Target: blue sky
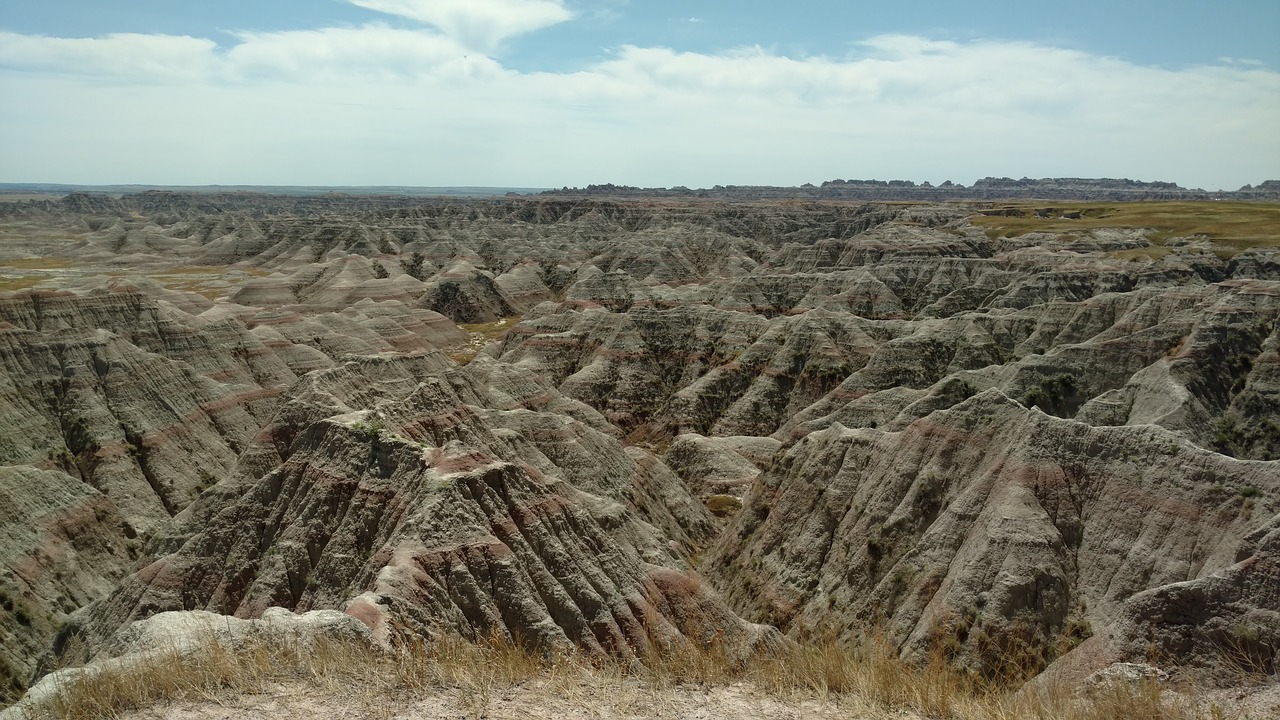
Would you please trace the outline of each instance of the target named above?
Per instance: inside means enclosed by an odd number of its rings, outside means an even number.
[[[553,186],[608,182],[643,185],[794,184],[843,177],[970,181],[985,176],[1125,176],[1216,189],[1280,176],[1280,2],[826,2],[562,0],[224,0],[217,2],[48,0],[0,0],[0,182],[492,185]]]

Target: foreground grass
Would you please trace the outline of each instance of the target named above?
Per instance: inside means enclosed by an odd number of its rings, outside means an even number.
[[[995,210],[1012,213],[1008,215],[982,215],[971,218],[973,226],[985,228],[990,237],[1014,237],[1031,232],[1068,233],[1102,228],[1149,229],[1148,237],[1158,245],[1171,237],[1204,235],[1228,252],[1253,247],[1280,247],[1280,204],[1269,203],[1215,202],[1068,203],[1064,204],[1021,202],[998,206]],[[1079,219],[1063,219],[1063,213],[1080,213]],[[1037,217],[1037,210],[1049,210],[1046,218]]]
[[[563,717],[563,713],[534,712],[538,708],[587,706],[591,717],[676,716],[706,701],[707,693],[732,690],[755,698],[741,716],[747,717],[765,701],[828,717],[1087,720],[1110,718],[1145,718],[1168,720],[1196,717],[1194,710],[1163,692],[1155,682],[1103,688],[1086,699],[1068,692],[1022,693],[978,684],[938,659],[919,667],[900,662],[889,643],[872,641],[850,652],[830,644],[780,649],[740,663],[715,650],[652,653],[636,662],[530,652],[500,641],[475,644],[449,640],[430,647],[416,645],[389,652],[365,645],[321,640],[293,643],[248,641],[233,651],[211,640],[198,652],[159,651],[136,663],[111,665],[99,673],[64,682],[50,701],[28,715],[33,718],[120,718],[139,711],[153,712],[173,703],[205,702],[228,707],[247,696],[282,695],[282,688],[294,688],[293,697],[336,698],[343,707],[358,709],[361,717],[390,717],[404,710],[413,716],[415,704],[448,696],[451,711],[478,718],[490,715],[495,698],[504,697],[523,706],[522,716]],[[660,712],[661,707],[673,708],[684,697],[686,705],[681,712]]]

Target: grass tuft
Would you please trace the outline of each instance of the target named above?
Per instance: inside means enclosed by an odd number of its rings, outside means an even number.
[[[1117,717],[1174,720],[1196,717],[1194,710],[1171,699],[1156,681],[1102,686],[1086,696],[1065,692],[1021,692],[986,684],[951,666],[941,652],[919,665],[903,662],[885,635],[873,634],[859,646],[847,649],[831,641],[802,645],[790,643],[749,658],[735,657],[715,638],[700,645],[644,652],[638,661],[602,660],[574,652],[541,652],[495,638],[476,643],[447,638],[433,644],[411,643],[389,651],[365,644],[324,639],[282,643],[279,638],[246,641],[233,650],[209,638],[198,652],[157,651],[140,662],[107,664],[104,670],[62,683],[52,700],[28,714],[33,718],[110,718],[184,702],[229,703],[238,697],[276,694],[283,686],[306,695],[337,697],[345,707],[359,707],[370,716],[390,716],[395,710],[445,695],[469,717],[485,717],[502,694],[517,691],[520,702],[552,704],[577,698],[593,707],[622,709],[624,698],[644,696],[640,703],[670,703],[670,695],[692,688],[750,687],[755,695],[790,703],[819,702],[849,715],[976,719],[1098,720]]]

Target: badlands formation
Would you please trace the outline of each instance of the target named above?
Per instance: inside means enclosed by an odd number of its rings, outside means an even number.
[[[0,699],[10,703],[50,669],[113,654],[139,621],[170,611],[206,611],[250,620],[285,611],[338,610],[362,622],[377,643],[457,635],[625,658],[714,638],[739,653],[822,636],[853,644],[877,627],[909,661],[940,650],[959,668],[1011,680],[1077,682],[1116,663],[1140,663],[1207,686],[1275,682],[1280,616],[1280,217],[1277,205],[1153,205],[1149,225],[1125,220],[1132,207],[625,199],[557,196],[484,200],[150,193],[0,204],[0,583]],[[1218,225],[1180,232],[1195,213],[1212,214]]]

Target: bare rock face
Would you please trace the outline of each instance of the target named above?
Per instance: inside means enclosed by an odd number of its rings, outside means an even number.
[[[660,441],[685,431],[713,435],[769,435],[787,442],[828,425],[900,427],[990,386],[1060,416],[1113,425],[1157,422],[1204,446],[1242,457],[1273,458],[1276,426],[1272,372],[1273,285],[1257,280],[1230,280],[1234,267],[1198,250],[1146,263],[1116,262],[1102,253],[1147,246],[1140,233],[1101,230],[1074,241],[1071,251],[1047,252],[1038,239],[992,239],[956,227],[943,231],[888,222],[853,238],[783,246],[750,274],[709,279],[692,289],[645,285],[623,270],[581,269],[565,303],[533,312],[504,342],[498,357],[549,377],[564,392],[594,407],[636,439]],[[1166,362],[1175,370],[1168,382],[1160,379]],[[853,290],[853,273],[865,287]],[[1245,425],[1244,416],[1263,420]]]
[[[27,466],[0,466],[0,562],[0,648],[0,676],[6,693],[22,690],[33,669],[33,660],[47,650],[47,641],[56,630],[59,616],[104,595],[122,578],[129,562],[139,554],[139,541],[125,537],[123,530],[128,525],[114,504],[99,491],[59,471],[46,471]]]
[[[745,436],[712,438],[694,434],[677,436],[662,459],[684,482],[691,492],[699,496],[713,513],[720,516],[731,516],[741,509],[743,496],[763,471],[771,465],[775,454],[781,448],[781,443],[771,438]]]
[[[1188,593],[1217,593],[1240,610],[1226,613],[1201,602],[1205,618],[1255,614],[1260,621],[1276,608],[1270,569],[1274,562],[1261,528],[1272,515],[1278,474],[1274,464],[1238,461],[1196,448],[1172,433],[1151,427],[1096,428],[1030,411],[990,390],[949,410],[937,411],[895,433],[832,426],[800,440],[754,485],[742,510],[701,563],[701,569],[744,617],[772,623],[797,635],[816,630],[850,634],[879,618],[908,652],[921,652],[941,636],[959,659],[981,666],[989,654],[1016,639],[1039,643],[1046,663],[1056,638],[1112,629],[1118,617],[1148,617]],[[1119,638],[1130,628],[1144,639],[1147,626],[1141,620],[1118,623]],[[1237,567],[1243,553],[1261,555]],[[1169,651],[1179,657],[1190,648],[1182,645]]]
[[[1165,359],[1144,369],[1121,388],[1101,396],[1081,410],[1082,419],[1109,424],[1155,423],[1181,431],[1200,444],[1237,457],[1264,459],[1280,459],[1280,373],[1276,370],[1280,352],[1280,339],[1274,322],[1279,312],[1280,290],[1274,283],[1236,281],[1215,286],[1204,294],[1184,336]]]
[[[1127,599],[1114,626],[1095,643],[1098,647],[1085,649],[1081,654],[1130,660],[1148,658],[1178,658],[1179,671],[1228,685],[1236,681],[1240,671],[1260,676],[1276,675],[1276,648],[1280,640],[1280,516],[1274,516],[1245,538],[1236,556],[1239,561],[1210,575],[1145,591]]]
[[[0,299],[0,422],[15,430],[0,437],[0,474],[12,501],[0,504],[0,522],[7,534],[0,555],[0,592],[10,600],[0,604],[0,627],[5,627],[0,659],[5,686],[18,687],[31,677],[39,650],[70,611],[107,592],[139,558],[143,542],[195,499],[233,472],[261,427],[272,417],[280,392],[307,372],[334,364],[329,353],[422,350],[463,338],[453,325],[436,313],[367,302],[336,315],[311,316],[208,308],[196,316],[148,295],[146,283],[116,284],[83,292],[28,292]]]
[[[338,606],[367,623],[378,637],[451,631],[474,637],[499,634],[541,647],[576,645],[592,651],[629,654],[651,641],[682,642],[686,634],[720,633],[741,647],[759,641],[765,630],[743,622],[681,569],[691,548],[667,545],[667,537],[706,541],[712,529],[706,509],[680,492],[675,476],[653,478],[656,457],[626,453],[614,437],[566,417],[525,410],[492,410],[467,403],[481,400],[464,374],[446,369],[443,378],[424,375],[411,391],[396,390],[396,380],[448,361],[440,357],[357,362],[299,382],[281,408],[295,423],[306,416],[303,406],[340,412],[302,425],[280,466],[257,479],[250,472],[211,491],[178,520],[178,529],[152,543],[160,556],[122,582],[110,597],[81,613],[66,632],[81,635],[92,649],[125,623],[167,610],[198,609],[252,618],[275,606],[299,611]],[[345,402],[356,402],[376,409],[350,411]],[[589,473],[582,463],[589,458],[597,464]],[[637,518],[650,516],[663,530]]]

